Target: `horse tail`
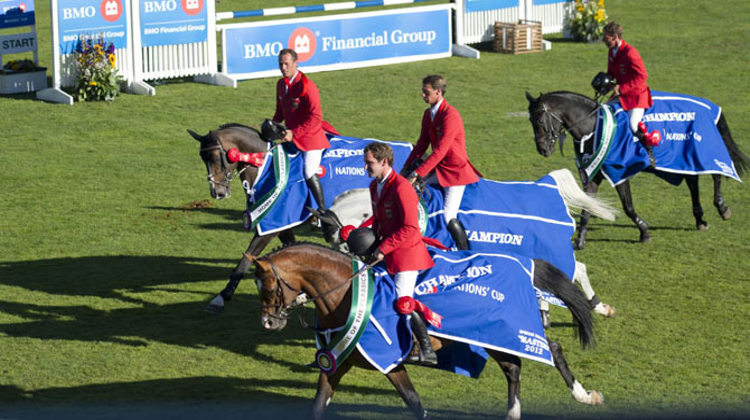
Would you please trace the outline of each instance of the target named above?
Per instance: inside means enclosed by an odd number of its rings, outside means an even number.
[[[578,288],[564,273],[547,261],[539,259],[534,259],[534,275],[533,282],[535,287],[552,293],[563,301],[572,314],[578,328],[578,336],[583,348],[592,347],[595,343],[593,332],[593,320],[591,314],[591,307],[585,296]]]
[[[716,125],[721,135],[733,162],[738,175],[741,177],[746,169],[750,169],[750,160],[739,148],[733,139],[728,125],[724,116],[723,111]]]
[[[556,182],[561,195],[566,205],[570,208],[585,210],[593,215],[606,220],[614,221],[618,211],[610,204],[600,199],[588,195],[579,187],[577,182],[570,170],[563,168],[548,173]]]

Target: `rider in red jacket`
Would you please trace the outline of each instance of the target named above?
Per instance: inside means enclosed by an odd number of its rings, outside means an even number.
[[[622,40],[622,27],[615,22],[611,22],[603,28],[603,42],[609,47],[607,72],[615,77],[617,83],[614,88],[613,97],[618,97],[622,108],[629,114],[630,129],[648,150],[652,167],[655,161],[650,147],[658,144],[660,139],[658,132],[648,133],[645,126],[641,121],[646,109],[651,107],[653,103],[647,81],[648,75],[642,59],[636,48]]]
[[[368,175],[375,178],[370,185],[370,193],[374,215],[373,228],[377,236],[382,239],[373,255],[375,261],[385,260],[386,270],[394,276],[398,298],[397,307],[402,314],[411,313],[411,323],[420,345],[422,358],[418,361],[430,364],[437,364],[437,358],[432,348],[424,321],[418,312],[404,311],[400,302],[411,300],[419,271],[431,268],[434,264],[422,240],[418,217],[418,198],[411,184],[403,177],[394,171],[392,167],[394,159],[393,151],[387,143],[374,142],[365,147],[365,165]]]
[[[466,185],[478,182],[478,175],[481,176],[468,159],[463,121],[459,112],[444,99],[447,81],[440,75],[428,75],[422,81],[422,98],[430,107],[423,114],[420,136],[417,143],[404,164],[403,174],[413,183],[419,177],[425,178],[434,171],[434,175],[427,179],[427,183],[437,183],[444,188],[444,219],[458,249],[470,249],[463,225],[457,218],[458,212]],[[432,146],[432,154],[423,162],[419,162],[428,146]]]
[[[323,130],[321,103],[318,90],[314,82],[297,68],[298,57],[295,51],[291,49],[282,49],[278,55],[279,67],[283,77],[278,80],[276,88],[276,111],[272,119],[277,122],[284,121],[287,128],[286,134],[282,141],[287,142],[293,141],[297,148],[303,152],[304,160],[304,174],[307,185],[316,201],[320,211],[326,210],[322,186],[317,174],[324,149],[331,147]]]

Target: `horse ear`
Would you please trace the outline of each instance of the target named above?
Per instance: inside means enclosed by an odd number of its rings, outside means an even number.
[[[254,264],[255,263],[256,267],[262,271],[266,272],[271,270],[271,268],[270,263],[262,259],[254,257],[253,256],[251,260]]]
[[[199,135],[193,131],[189,129],[187,129],[187,131],[193,138],[202,143],[204,139],[204,137]]]
[[[527,100],[531,103],[532,103],[536,100],[535,99],[527,90],[525,93]]]

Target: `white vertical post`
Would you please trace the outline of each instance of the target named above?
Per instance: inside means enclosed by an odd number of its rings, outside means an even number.
[[[60,61],[60,51],[59,47],[60,43],[58,27],[59,25],[58,18],[58,0],[50,0],[50,25],[52,36],[52,76],[53,86],[37,92],[36,96],[40,99],[51,102],[65,103],[73,106],[73,100],[72,96],[61,90]]]
[[[453,20],[454,26],[453,30],[454,36],[454,41],[452,44],[452,54],[454,55],[477,59],[481,58],[479,51],[464,44],[464,14],[465,16],[464,0],[454,0],[453,9]]]

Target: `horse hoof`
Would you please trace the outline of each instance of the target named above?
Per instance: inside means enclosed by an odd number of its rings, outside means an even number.
[[[642,243],[650,243],[652,239],[650,235],[646,234],[642,234],[639,240],[641,244]]]
[[[217,315],[223,313],[225,307],[224,300],[221,295],[217,295],[216,297],[212,299],[210,303],[204,308],[206,312]]]
[[[707,231],[708,229],[708,224],[706,223],[701,223],[697,224],[697,230],[702,231]]]
[[[727,208],[722,212],[720,212],[720,215],[723,220],[727,220],[732,216],[732,212],[730,208],[729,207],[725,207]]]
[[[607,304],[600,303],[599,302],[594,309],[595,312],[606,317],[613,318],[614,318],[616,313],[615,308]]]
[[[600,392],[596,391],[591,391],[590,394],[590,405],[596,405],[594,406],[602,405],[604,401],[603,395]]]

